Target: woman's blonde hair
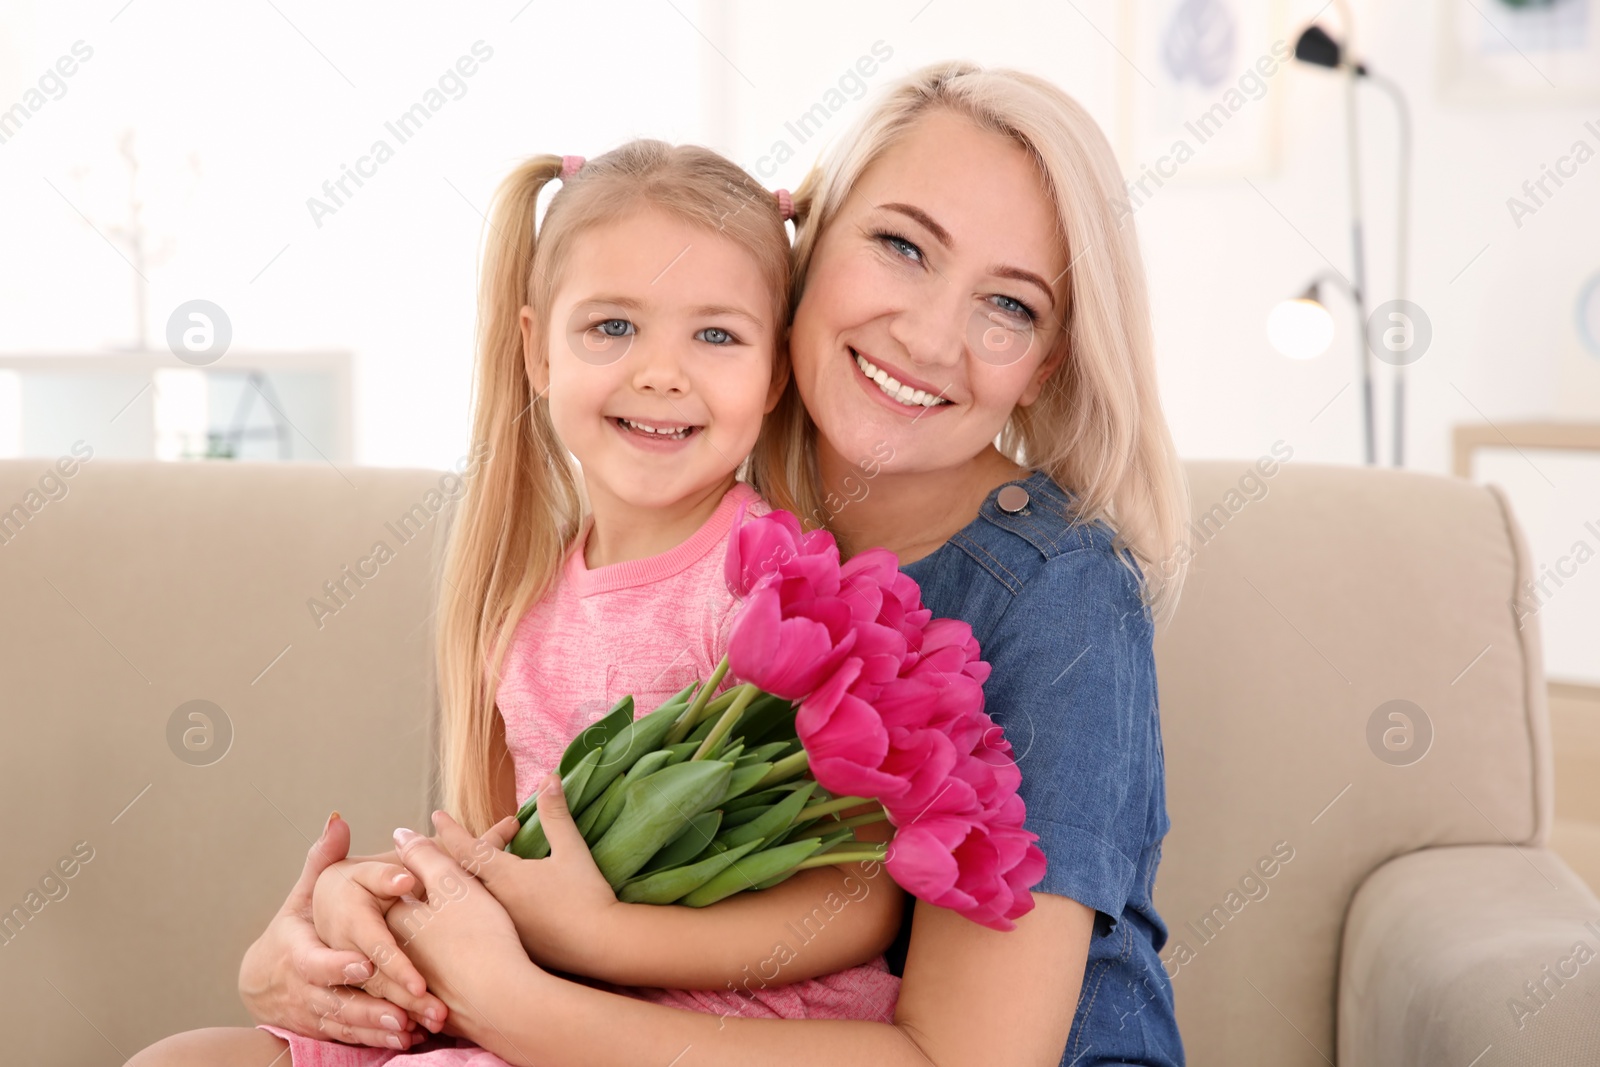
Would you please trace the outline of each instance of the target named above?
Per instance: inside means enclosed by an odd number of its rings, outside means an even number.
[[[1068,352],[1035,404],[1017,408],[999,438],[999,449],[1024,467],[1043,470],[1078,497],[1076,521],[1103,519],[1113,528],[1119,559],[1129,549],[1143,575],[1142,594],[1157,618],[1174,608],[1188,560],[1188,489],[1159,402],[1146,282],[1118,163],[1100,128],[1085,109],[1056,86],[1030,74],[958,62],[923,67],[888,89],[809,173],[794,195],[796,233],[791,296],[798,307],[815,246],[868,168],[930,112],[941,108],[1014,141],[1032,155],[1055,207],[1069,263],[1066,321],[1061,340]],[[815,457],[816,429],[791,379],[752,456],[751,480],[771,503],[802,516],[826,515]]]
[[[485,831],[498,815],[490,759],[498,679],[510,638],[526,610],[549,590],[583,518],[578,477],[568,453],[554,431],[545,397],[535,394],[528,375],[520,323],[520,308],[533,308],[535,358],[543,361],[556,285],[574,243],[589,229],[621,220],[641,209],[655,209],[729,239],[750,253],[773,293],[774,336],[780,336],[788,318],[789,244],[776,198],[739,167],[708,149],[638,139],[582,164],[549,199],[542,223],[536,220],[540,190],[563,174],[563,156],[543,155],[527,159],[500,183],[491,206],[480,278],[473,438],[475,455],[485,455],[452,517],[439,589],[436,647],[440,698],[439,744],[443,805],[475,835]]]

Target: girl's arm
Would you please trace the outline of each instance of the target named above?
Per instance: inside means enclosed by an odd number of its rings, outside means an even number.
[[[625,985],[686,989],[723,989],[750,983],[789,984],[863,964],[888,948],[899,929],[905,895],[878,863],[810,868],[767,890],[739,894],[705,908],[620,903],[594,863],[558,789],[539,796],[538,811],[553,851],[547,859],[523,860],[503,851],[504,840],[516,827],[505,820],[481,839],[473,839],[445,813],[434,815],[439,843],[484,884],[508,912],[529,955],[550,968]],[[491,758],[501,810],[515,811],[514,781],[498,770],[510,764]],[[855,828],[859,840],[888,841],[893,827],[884,821]]]
[[[398,931],[415,922],[419,932],[408,948],[464,1035],[512,1064],[630,1066],[639,1063],[744,1067],[751,1063],[808,1065],[821,1062],[849,1067],[1054,1065],[1061,1059],[1076,1012],[1095,912],[1070,898],[1039,894],[1036,905],[1009,933],[990,930],[947,910],[920,903],[916,910],[906,968],[894,1022],[759,1019],[703,1014],[653,1004],[559,979],[524,960],[509,931],[499,932],[505,919],[475,904],[427,911],[427,905],[403,904],[390,911],[389,922]],[[424,839],[403,850],[405,864],[424,882],[430,896],[455,866]],[[476,900],[479,886],[437,891],[453,899]]]

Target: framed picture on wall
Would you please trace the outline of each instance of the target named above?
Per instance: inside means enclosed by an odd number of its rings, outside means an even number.
[[[1577,103],[1600,100],[1600,0],[1439,0],[1438,91],[1443,102],[1471,105]]]
[[[1128,60],[1119,70],[1117,147],[1126,177],[1133,182],[1148,170],[1164,181],[1268,176],[1278,163],[1281,89],[1293,52],[1283,0],[1152,0],[1146,3],[1119,5],[1118,48]]]

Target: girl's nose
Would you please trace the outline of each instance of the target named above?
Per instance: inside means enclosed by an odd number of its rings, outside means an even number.
[[[642,392],[652,392],[671,397],[685,396],[690,390],[690,382],[679,354],[674,345],[655,343],[634,344],[630,355],[634,364],[632,383],[634,388]]]

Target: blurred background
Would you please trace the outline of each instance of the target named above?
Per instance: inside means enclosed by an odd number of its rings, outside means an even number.
[[[1097,117],[1120,156],[1148,268],[1164,407],[1185,458],[1263,456],[1277,445],[1297,462],[1365,463],[1364,377],[1372,378],[1374,459],[1505,483],[1552,578],[1529,603],[1543,615],[1553,678],[1600,685],[1600,572],[1576,557],[1600,553],[1600,483],[1594,451],[1600,412],[1600,91],[1600,6],[1593,0],[1449,0],[1396,4],[1254,0],[967,4],[946,0],[792,6],[701,0],[566,6],[521,0],[458,9],[416,4],[315,6],[281,2],[217,5],[156,0],[67,5],[12,0],[0,18],[0,458],[63,455],[81,438],[101,457],[227,458],[443,468],[466,455],[477,256],[492,189],[520,157],[537,152],[595,155],[633,135],[707,143],[776,187],[792,187],[876,88],[923,63],[953,57],[1032,70],[1066,88]],[[1290,58],[1312,21],[1369,77]],[[1362,356],[1362,321],[1373,338],[1403,330],[1411,351]],[[1282,306],[1320,279],[1321,311]],[[1353,188],[1360,192],[1363,264],[1352,253]],[[1395,377],[1404,374],[1403,427],[1397,435]],[[1403,323],[1379,306],[1404,299]]]

